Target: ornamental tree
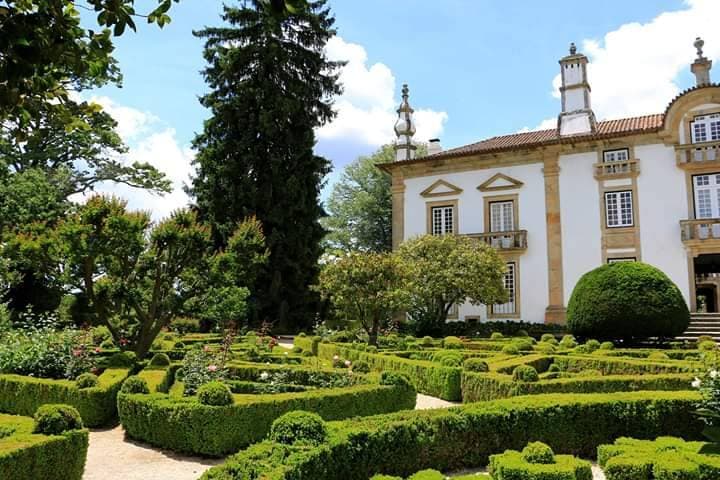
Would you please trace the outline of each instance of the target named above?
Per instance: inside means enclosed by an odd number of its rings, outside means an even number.
[[[409,298],[408,292],[404,289],[406,266],[396,255],[389,253],[356,253],[347,254],[325,265],[320,274],[319,285],[323,296],[330,299],[337,312],[349,320],[358,321],[369,336],[369,345],[377,345],[378,332],[386,326],[394,313],[407,307]]]
[[[410,295],[409,318],[416,326],[416,335],[437,334],[447,319],[448,314],[453,305],[466,301],[476,305],[491,305],[507,301],[507,293],[504,288],[503,281],[506,267],[504,262],[494,249],[482,242],[466,237],[454,235],[433,236],[425,235],[405,242],[399,246],[398,255],[407,266],[408,283],[407,288]]]

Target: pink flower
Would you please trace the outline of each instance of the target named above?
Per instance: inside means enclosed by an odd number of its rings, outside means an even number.
[[[72,355],[75,357],[80,357],[82,354],[82,350],[76,349],[72,351]]]
[[[218,367],[215,365],[210,365],[206,368],[208,368],[208,370],[212,372],[216,372]]]
[[[100,347],[96,347],[95,349],[95,353],[101,353],[101,349]]]

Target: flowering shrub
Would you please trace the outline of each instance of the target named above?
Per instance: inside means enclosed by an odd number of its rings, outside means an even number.
[[[698,408],[697,414],[706,425],[703,434],[709,439],[714,442],[720,442],[720,372],[716,369],[712,368],[701,378],[697,378],[692,382],[692,386],[700,391],[703,399]]]
[[[220,360],[211,352],[206,348],[198,350],[194,350],[187,353],[184,359],[180,374],[181,379],[184,385],[183,395],[188,396],[195,395],[199,387],[207,383],[214,381],[221,381],[226,378],[227,372]]]

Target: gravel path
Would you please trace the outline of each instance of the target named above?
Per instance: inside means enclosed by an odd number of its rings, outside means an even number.
[[[93,430],[90,434],[90,443],[85,472],[82,480],[197,480],[205,470],[223,461],[218,459],[205,459],[193,457],[187,457],[167,451],[159,450],[126,438],[121,426],[106,430]]]
[[[415,409],[420,410],[444,408],[460,405],[460,403],[456,403],[443,400],[442,399],[418,393],[417,398]]]

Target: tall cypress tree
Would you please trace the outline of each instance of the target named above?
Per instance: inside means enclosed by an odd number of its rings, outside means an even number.
[[[204,56],[208,64],[204,74],[211,91],[200,99],[213,115],[205,122],[203,132],[195,137],[197,175],[191,187],[201,215],[213,225],[216,242],[223,246],[239,221],[252,214],[262,222],[270,254],[266,269],[260,276],[255,297],[255,321],[272,321],[281,329],[306,327],[314,320],[318,299],[310,287],[316,283],[323,230],[319,222],[324,213],[319,203],[319,195],[324,176],[330,171],[329,161],[313,153],[315,142],[314,130],[333,118],[332,97],[340,92],[337,69],[343,64],[329,61],[324,54],[325,43],[335,34],[334,21],[324,0],[308,1],[300,8],[280,14],[263,0],[246,0],[238,7],[225,7],[223,16],[226,26],[205,29],[194,34],[206,40]]]

